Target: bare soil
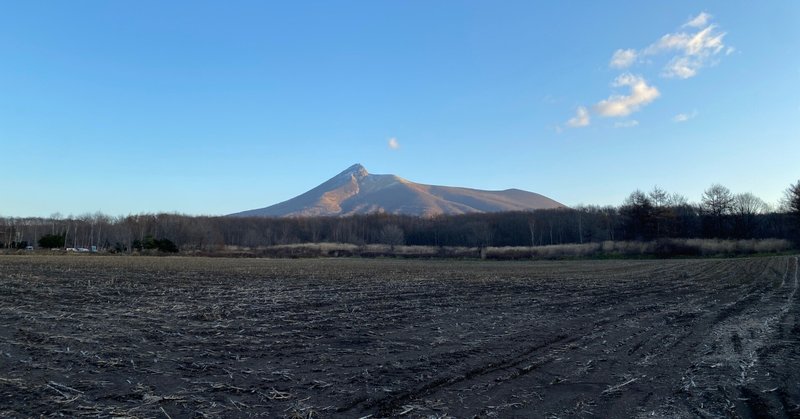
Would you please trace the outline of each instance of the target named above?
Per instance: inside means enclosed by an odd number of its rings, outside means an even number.
[[[705,260],[518,262],[331,259],[303,260],[105,257],[75,256],[0,256],[0,416],[185,417],[575,417],[800,417],[800,316],[797,257]]]

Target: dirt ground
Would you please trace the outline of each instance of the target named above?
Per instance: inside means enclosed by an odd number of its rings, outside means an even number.
[[[338,259],[294,260],[114,257],[70,256],[0,256],[0,417],[87,416],[98,417],[400,417],[620,417],[800,417],[800,313],[797,257],[697,260],[639,261],[509,262]]]

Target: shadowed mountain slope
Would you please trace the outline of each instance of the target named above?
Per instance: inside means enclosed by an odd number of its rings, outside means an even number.
[[[418,184],[394,175],[382,175],[370,174],[361,164],[356,164],[320,185],[294,198],[268,207],[231,214],[231,216],[271,216],[275,217],[340,216],[381,212],[396,214],[423,216],[446,215],[482,212],[522,211],[526,210],[560,208],[562,204],[542,195],[517,189],[511,189],[500,191],[489,191],[465,188]]]

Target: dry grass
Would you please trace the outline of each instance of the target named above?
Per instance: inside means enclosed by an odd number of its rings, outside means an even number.
[[[233,246],[214,252],[200,252],[184,253],[185,256],[197,256],[247,258],[259,257],[276,258],[380,257],[463,259],[492,259],[509,260],[520,259],[551,260],[593,258],[692,257],[724,257],[787,253],[795,249],[790,241],[778,239],[719,240],[713,239],[663,239],[656,241],[609,241],[580,244],[567,244],[526,247],[448,247],[371,244],[365,245],[358,245],[346,243],[310,243],[281,245],[253,248],[241,248]],[[0,254],[32,255],[51,255],[64,253],[49,251],[0,250]],[[73,254],[74,258],[100,255]]]
[[[600,243],[574,244],[528,247],[491,247],[486,250],[486,257],[494,259],[559,259],[582,258],[627,257],[723,256],[731,256],[784,253],[794,249],[790,241],[780,239],[746,240],[677,239],[676,239],[664,239],[664,240],[644,242],[626,241],[607,241]]]
[[[280,245],[250,249],[229,249],[224,252],[203,255],[210,256],[291,258],[352,257],[450,258],[463,259],[475,258],[488,259],[530,259],[547,260],[597,258],[683,257],[690,256],[697,257],[732,256],[785,253],[794,249],[790,241],[779,239],[742,240],[683,239],[664,239],[656,241],[609,241],[580,244],[568,244],[526,247],[445,247],[423,246],[392,246],[380,244],[358,245],[343,243],[315,243]]]

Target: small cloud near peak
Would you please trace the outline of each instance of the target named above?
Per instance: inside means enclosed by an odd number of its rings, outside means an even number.
[[[388,141],[388,147],[393,150],[395,150],[399,149],[400,145],[396,137],[390,137]]]

